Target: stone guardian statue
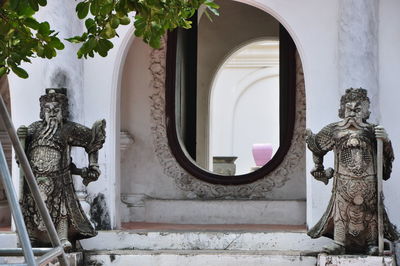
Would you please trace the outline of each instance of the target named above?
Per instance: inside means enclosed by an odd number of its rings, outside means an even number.
[[[333,183],[332,195],[326,211],[317,224],[307,234],[313,238],[324,236],[334,239],[334,243],[324,248],[325,252],[331,254],[358,253],[373,255],[378,255],[377,181],[376,155],[377,137],[383,138],[383,180],[389,179],[394,158],[392,146],[384,129],[367,122],[370,114],[369,109],[370,102],[367,96],[367,91],[361,88],[355,89],[349,88],[341,98],[339,113],[341,121],[327,125],[315,135],[308,129],[306,139],[307,145],[313,154],[314,167],[311,172],[314,178],[327,184],[332,177]],[[399,238],[396,229],[390,222],[385,210],[383,214],[384,230],[384,237],[393,242]],[[334,153],[334,169],[330,168],[326,169],[323,164],[323,157],[332,149]]]
[[[33,123],[29,127],[21,126],[17,132],[26,153],[40,190],[41,195],[46,204],[62,244],[66,250],[75,246],[76,240],[93,237],[97,234],[84,212],[75,193],[72,174],[81,176],[85,185],[98,179],[100,172],[98,161],[98,152],[102,147],[105,140],[105,120],[96,121],[91,128],[69,121],[68,100],[66,94],[66,89],[47,89],[46,94],[40,97],[40,116],[41,120]],[[26,182],[22,182],[20,202],[28,232],[33,246],[43,247],[51,244],[46,232],[44,224]],[[84,147],[88,157],[88,167],[78,169],[72,161],[71,154],[71,147]]]

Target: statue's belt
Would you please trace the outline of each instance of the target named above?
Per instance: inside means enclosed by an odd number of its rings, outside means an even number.
[[[351,175],[347,174],[339,173],[341,172],[336,172],[335,175],[336,178],[350,180],[348,179],[356,180],[354,179],[358,180],[362,179],[363,181],[372,182],[376,182],[376,174],[368,174],[360,176]]]
[[[69,167],[64,168],[64,169],[52,172],[44,172],[34,171],[34,173],[36,177],[41,176],[47,177],[54,178],[58,177],[63,176],[70,173],[70,167]]]

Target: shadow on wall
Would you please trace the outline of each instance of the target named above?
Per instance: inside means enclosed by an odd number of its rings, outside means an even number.
[[[92,200],[90,212],[91,221],[94,225],[96,230],[111,230],[111,223],[109,213],[106,202],[105,195],[101,193],[100,193]]]

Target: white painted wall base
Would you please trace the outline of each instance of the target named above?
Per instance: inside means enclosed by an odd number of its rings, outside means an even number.
[[[205,201],[193,200],[169,200],[147,199],[144,202],[144,218],[136,217],[139,221],[162,223],[193,224],[273,224],[304,225],[306,222],[306,202],[303,200],[248,200],[244,201],[234,200],[209,200]]]

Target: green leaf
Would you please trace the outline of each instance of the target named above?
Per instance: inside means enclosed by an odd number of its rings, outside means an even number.
[[[111,20],[110,23],[111,27],[115,29],[118,28],[118,27],[120,23],[120,21],[118,17],[114,16]]]
[[[30,17],[26,18],[25,17],[24,24],[27,26],[32,29],[37,30],[39,29],[40,23],[35,20],[34,18]]]
[[[152,36],[149,41],[150,46],[154,48],[160,48],[161,44],[161,36]]]
[[[99,7],[98,0],[93,0],[92,2],[91,0],[90,9],[91,14],[95,16],[98,15],[99,9]]]
[[[95,19],[89,18],[85,20],[85,25],[88,31],[93,27],[97,26],[96,25],[95,21],[93,20]]]
[[[87,44],[88,42],[88,47],[89,51],[94,50],[92,49],[96,48],[97,44],[97,40],[93,37],[91,39],[90,37],[88,41]]]
[[[44,47],[44,54],[46,58],[50,59],[56,56],[56,52],[55,49],[52,48],[47,45],[47,46]]]
[[[23,69],[17,66],[12,66],[11,68],[14,73],[21,78],[25,79],[29,77],[28,73]]]
[[[114,30],[108,22],[105,27],[105,29],[104,34],[107,39],[109,39],[115,37],[116,34],[115,29]]]
[[[47,4],[47,0],[37,0],[38,4],[41,6],[46,6]]]
[[[217,5],[213,0],[205,0],[204,3],[204,5],[208,6],[209,8],[218,9],[219,7],[218,3]]]
[[[16,10],[19,4],[20,0],[10,0],[10,9],[12,10]]]
[[[80,2],[76,7],[76,11],[79,19],[83,19],[84,18],[88,15],[89,9],[89,2]]]
[[[122,17],[119,19],[121,25],[126,25],[130,24],[131,20],[126,16]]]
[[[112,42],[106,39],[100,39],[99,42],[99,47],[101,47],[101,49],[107,50],[107,51],[113,48],[114,46]]]
[[[42,43],[38,43],[37,47],[36,48],[36,53],[39,57],[44,58],[45,56],[44,51],[44,47],[40,44]]]
[[[51,34],[50,28],[50,24],[47,22],[41,22],[39,26],[38,33],[43,35],[45,36],[49,36],[47,35]]]
[[[65,48],[64,44],[56,37],[51,37],[51,41],[49,43],[51,46],[58,50],[61,50]]]
[[[99,55],[103,57],[107,56],[109,49],[106,43],[104,42],[107,40],[103,39],[100,39],[98,43],[97,51],[99,54]]]
[[[27,1],[29,0],[19,0],[19,3],[16,9],[16,11],[20,16],[29,17],[33,15],[36,11],[31,7],[29,2]]]
[[[113,3],[112,2],[107,4],[106,4],[100,7],[100,14],[104,15],[104,16],[110,13],[110,11],[111,13],[114,7]]]
[[[36,0],[28,0],[30,6],[34,11],[38,11],[39,9],[38,1]]]

